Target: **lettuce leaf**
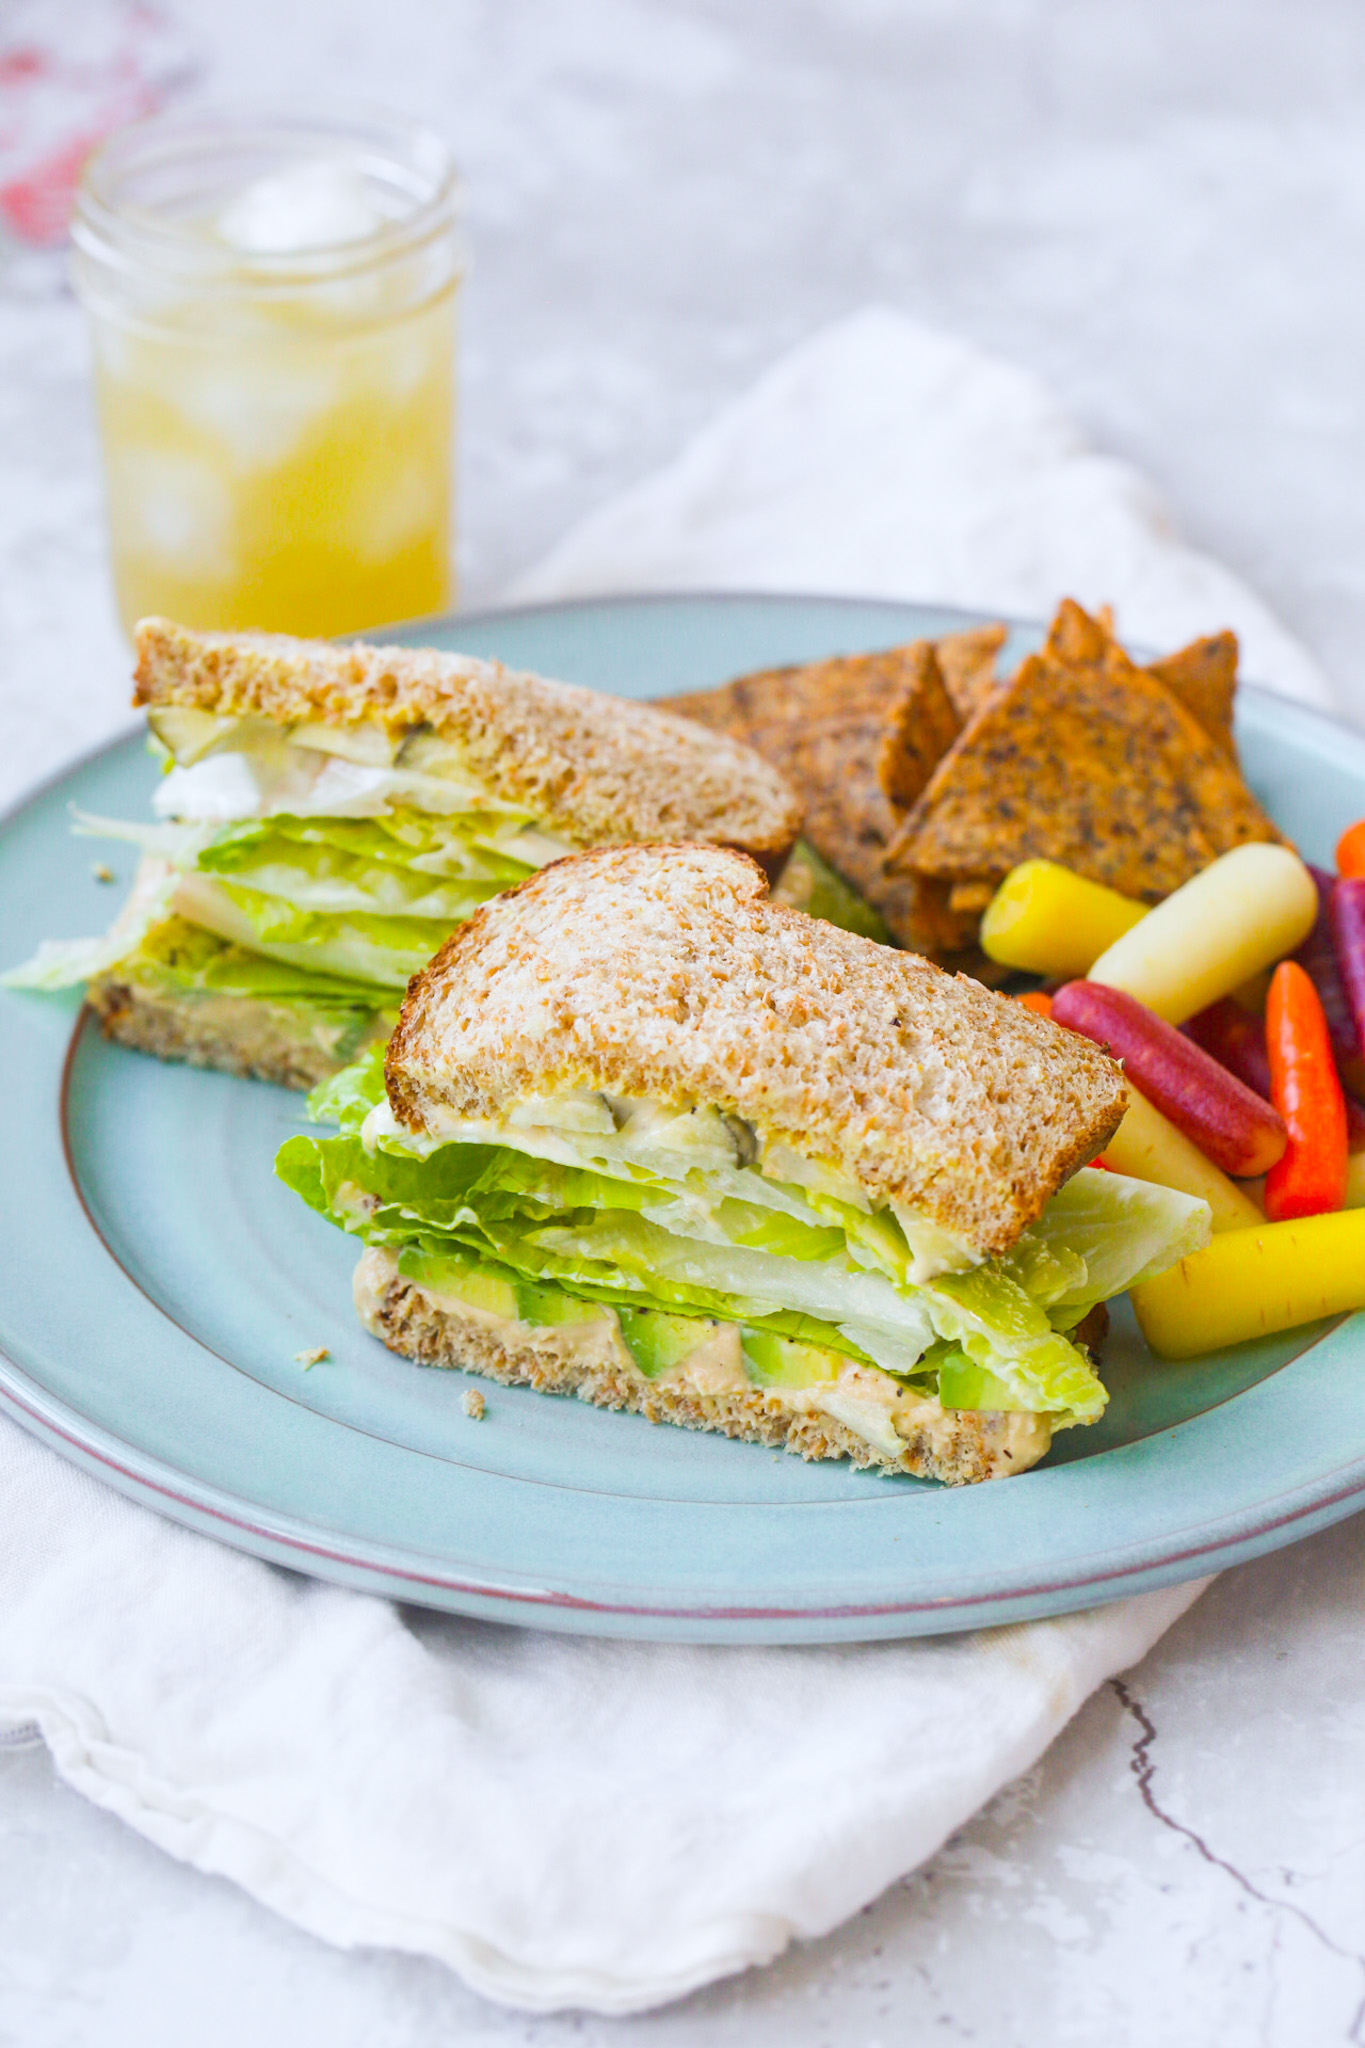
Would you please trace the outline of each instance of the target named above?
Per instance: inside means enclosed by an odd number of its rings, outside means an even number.
[[[233,821],[134,823],[76,813],[76,832],[135,844],[144,853],[143,872],[156,875],[158,894],[135,911],[133,902],[105,938],[47,943],[8,978],[14,986],[53,989],[79,984],[122,962],[153,923],[173,910],[228,943],[297,969],[398,990],[429,960],[450,932],[485,902],[567,850],[566,843],[495,806],[436,816],[401,807],[378,817],[316,817],[287,814]]]
[[[197,854],[198,871],[221,876],[304,909],[461,921],[483,900],[533,873],[537,863],[510,851],[520,834],[507,833],[501,847],[495,834],[411,832],[408,846],[379,821],[324,821],[278,818],[225,828]]]
[[[1064,1335],[1090,1307],[1208,1241],[1207,1205],[1169,1190],[1089,1169],[1074,1177],[1007,1257],[948,1271],[926,1257],[915,1219],[857,1207],[816,1190],[774,1183],[686,1113],[640,1106],[614,1127],[548,1102],[558,1125],[465,1126],[458,1141],[422,1140],[395,1124],[385,1098],[381,1055],[377,1051],[310,1097],[312,1114],[340,1122],[342,1138],[291,1140],[276,1163],[281,1177],[330,1220],[370,1241],[431,1256],[480,1256],[537,1284],[556,1285],[591,1299],[768,1326],[766,1318],[799,1316],[822,1333],[818,1340],[920,1381],[936,1374],[944,1405],[1051,1411],[1061,1424],[1096,1420],[1107,1397],[1087,1359]]]
[[[180,877],[174,898],[178,912],[231,942],[296,966],[399,991],[433,956],[458,920],[447,918],[436,921],[358,913],[332,915],[300,909],[282,899],[196,872]]]
[[[235,946],[180,917],[173,916],[151,930],[121,964],[139,981],[157,980],[186,992],[228,994],[270,1001],[300,1001],[320,1009],[356,1009],[372,1017],[385,1007],[378,991],[366,984],[321,974]]]
[[[993,1342],[984,1303],[959,1304],[859,1267],[830,1228],[799,1257],[733,1241],[716,1243],[657,1222],[659,1190],[648,1181],[628,1182],[499,1146],[451,1143],[424,1157],[366,1146],[357,1134],[330,1139],[299,1136],[282,1147],[275,1170],[309,1205],[367,1242],[439,1257],[474,1253],[529,1278],[612,1304],[713,1316],[794,1334],[789,1319],[820,1331],[819,1342],[867,1359],[898,1375],[913,1375],[935,1339],[950,1338],[1013,1381],[1010,1345],[1022,1335],[1020,1405],[1071,1411],[1088,1419],[1103,1408],[1104,1392],[1085,1361],[1012,1283],[1005,1282],[1005,1308],[1015,1313]],[[371,1061],[366,1081],[337,1081],[313,1099],[318,1109],[344,1116],[353,1133],[378,1064]],[[746,1233],[755,1221],[752,1212],[738,1219]]]

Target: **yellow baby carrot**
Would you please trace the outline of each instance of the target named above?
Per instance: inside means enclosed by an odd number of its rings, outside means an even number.
[[[1089,978],[1132,994],[1169,1023],[1179,1024],[1243,984],[1266,967],[1294,952],[1311,930],[1318,914],[1317,888],[1302,861],[1287,847],[1253,842],[1221,856],[1175,892],[1091,964]]]
[[[1120,1129],[1104,1150],[1103,1161],[1118,1173],[1179,1190],[1209,1201],[1214,1232],[1239,1231],[1263,1220],[1253,1201],[1128,1081],[1129,1106]]]
[[[1365,1210],[1355,1209],[1226,1232],[1167,1272],[1132,1289],[1133,1304],[1141,1329],[1152,1349],[1167,1358],[1183,1358],[1270,1334],[1340,1312],[1365,1308]]]
[[[999,886],[980,923],[979,943],[988,956],[1001,964],[1064,981],[1084,976],[1093,962],[1147,913],[1147,907],[1049,860],[1033,859],[1018,865]]]

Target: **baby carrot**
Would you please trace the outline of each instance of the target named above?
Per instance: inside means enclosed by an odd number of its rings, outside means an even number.
[[[1099,1163],[1124,1176],[1170,1187],[1209,1202],[1213,1231],[1234,1231],[1258,1224],[1263,1221],[1255,1203],[1129,1082],[1128,1107],[1118,1132],[1110,1140]]]
[[[1266,1215],[1274,1223],[1340,1210],[1346,1190],[1347,1138],[1345,1102],[1322,1006],[1311,979],[1295,961],[1285,960],[1275,971],[1268,996],[1266,1023],[1272,1099],[1288,1130],[1287,1150],[1266,1176]]]
[[[1242,845],[1216,859],[1119,938],[1088,970],[1087,979],[1126,991],[1171,1024],[1179,1025],[1297,948],[1312,930],[1320,901],[1311,874],[1289,847],[1256,842]]]
[[[1085,974],[1093,961],[1147,914],[1147,906],[1045,859],[1033,859],[1016,866],[1001,884],[981,920],[978,939],[984,953],[1001,964],[1065,980]]]
[[[1214,1237],[1209,1246],[1132,1290],[1133,1306],[1142,1332],[1154,1351],[1167,1358],[1187,1358],[1344,1311],[1365,1308],[1365,1212],[1355,1210],[1231,1231]]]
[[[1339,875],[1345,878],[1365,878],[1365,819],[1361,819],[1351,826],[1341,836],[1336,847],[1336,864]]]
[[[1022,1005],[1045,1017],[1050,1017],[1052,1013],[1052,1004],[1051,997],[1041,990],[1033,990],[1021,994],[1015,999]]]

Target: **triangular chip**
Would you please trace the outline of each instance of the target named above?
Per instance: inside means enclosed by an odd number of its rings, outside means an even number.
[[[1227,631],[1195,641],[1170,656],[1149,665],[1146,672],[1170,689],[1217,741],[1236,759],[1233,731],[1233,711],[1240,649],[1236,635]]]
[[[717,690],[662,700],[663,707],[744,740],[788,778],[804,805],[803,833],[819,855],[878,910],[896,940],[916,951],[939,954],[969,941],[974,921],[948,916],[945,891],[908,876],[888,876],[883,862],[903,812],[922,791],[941,756],[957,736],[960,722],[949,698],[930,642],[919,642],[889,650],[746,675]]]
[[[1109,667],[1119,674],[1132,674],[1136,666],[1114,637],[1111,610],[1106,606],[1096,615],[1091,615],[1072,599],[1061,599],[1042,652],[1050,660],[1069,665]]]
[[[1095,659],[1086,660],[1076,638],[1058,638],[1070,660],[1049,651],[1026,660],[1012,683],[989,700],[938,768],[891,849],[889,865],[958,884],[997,881],[1026,858],[1049,858],[1142,901],[1157,902],[1222,853],[1239,844],[1282,837],[1249,792],[1225,750],[1161,682],[1133,666],[1095,620]],[[1078,621],[1068,618],[1063,631],[1078,635]],[[956,894],[962,908],[980,892]]]
[[[1169,656],[1147,665],[1143,671],[1170,690],[1210,734],[1236,759],[1232,723],[1239,653],[1236,635],[1228,631],[1196,641]],[[1132,677],[1139,670],[1114,636],[1112,614],[1107,606],[1094,615],[1087,614],[1073,599],[1061,601],[1043,650],[1046,656],[1071,665],[1101,665],[1117,676]]]
[[[933,644],[948,695],[961,722],[965,725],[1000,684],[996,671],[996,658],[1007,637],[1007,626],[997,623],[972,628],[940,638]]]

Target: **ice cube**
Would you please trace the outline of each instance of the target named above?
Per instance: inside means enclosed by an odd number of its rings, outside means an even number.
[[[220,239],[245,253],[282,254],[335,246],[364,239],[375,232],[388,217],[375,190],[354,160],[341,157],[317,159],[246,185],[218,215],[215,228]]]
[[[228,486],[212,467],[192,456],[132,443],[114,451],[110,480],[118,507],[120,547],[133,556],[147,556],[171,565],[177,573],[221,576],[235,571],[233,505]]]

